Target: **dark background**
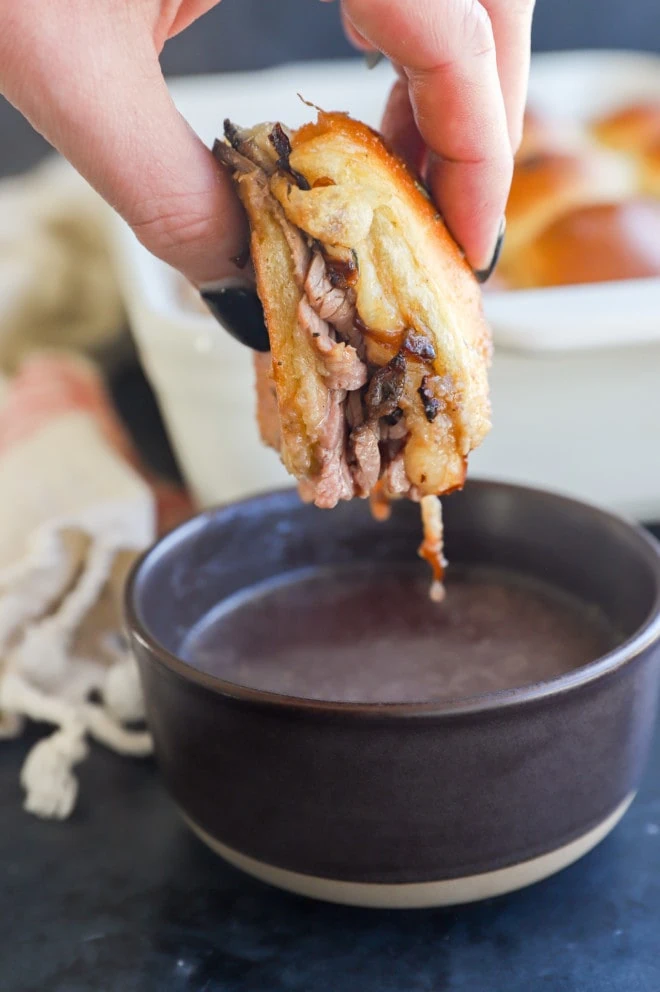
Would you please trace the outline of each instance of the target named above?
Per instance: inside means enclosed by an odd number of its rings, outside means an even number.
[[[315,0],[224,0],[221,4],[166,46],[162,61],[166,74],[183,74],[257,68],[285,61],[349,56],[354,53],[343,37],[336,4],[325,4]],[[613,47],[660,51],[660,0],[537,0],[533,40],[534,50]],[[18,171],[34,163],[46,153],[48,147],[0,97],[0,175]]]

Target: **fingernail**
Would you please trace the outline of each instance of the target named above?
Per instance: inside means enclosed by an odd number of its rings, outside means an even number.
[[[506,229],[506,219],[502,218],[494,250],[489,264],[485,269],[479,270],[475,270],[475,277],[480,284],[485,283],[490,277],[495,269],[500,256]]]
[[[225,280],[220,283],[209,284],[201,287],[200,294],[209,310],[227,332],[241,343],[255,351],[266,352],[270,350],[269,340],[262,305],[257,294],[252,286],[232,280]]]
[[[381,62],[384,57],[382,52],[376,50],[365,53],[364,59],[367,69],[371,70],[377,66]]]

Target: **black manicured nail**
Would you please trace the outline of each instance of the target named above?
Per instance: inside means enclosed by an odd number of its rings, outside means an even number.
[[[492,274],[496,266],[499,259],[505,234],[506,226],[505,217],[501,222],[497,239],[490,263],[485,269],[479,270],[475,270],[475,276],[478,282],[482,284],[486,282]]]
[[[227,332],[241,343],[255,351],[266,352],[270,351],[270,345],[262,305],[254,289],[250,286],[229,281],[202,287],[199,293],[210,311]]]
[[[382,60],[384,56],[382,52],[375,50],[366,53],[364,57],[365,64],[368,69],[372,69],[376,67]]]

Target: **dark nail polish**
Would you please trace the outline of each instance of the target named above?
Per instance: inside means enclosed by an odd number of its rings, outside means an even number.
[[[492,274],[496,266],[500,256],[506,229],[506,223],[503,217],[500,227],[499,232],[491,260],[489,264],[485,269],[479,270],[475,270],[475,276],[478,282],[482,284],[486,282]]]
[[[364,59],[367,69],[372,69],[376,67],[382,60],[384,56],[382,52],[376,50],[365,53]]]
[[[270,345],[262,305],[253,287],[229,282],[200,289],[200,294],[210,311],[227,332],[241,343],[255,351],[266,352],[270,351]]]

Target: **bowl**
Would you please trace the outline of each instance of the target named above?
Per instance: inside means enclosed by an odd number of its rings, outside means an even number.
[[[186,821],[205,843],[232,864],[269,883],[308,896],[353,905],[400,908],[455,904],[494,896],[538,881],[578,859],[609,833],[633,801],[644,767],[654,726],[658,689],[660,621],[660,559],[655,541],[633,525],[602,510],[548,492],[488,481],[470,481],[462,492],[443,500],[448,557],[453,567],[496,566],[546,583],[598,610],[621,632],[616,646],[606,654],[554,678],[440,702],[355,703],[296,697],[241,685],[197,669],[182,659],[187,636],[209,612],[237,598],[259,612],[260,589],[295,573],[314,576],[328,569],[372,569],[374,575],[413,567],[420,526],[417,506],[401,503],[386,524],[373,521],[365,504],[354,500],[329,513],[301,503],[294,492],[276,492],[203,513],[166,536],[138,562],[127,585],[127,623],[144,690],[148,722],[164,780]],[[275,615],[271,644],[279,636]]]

